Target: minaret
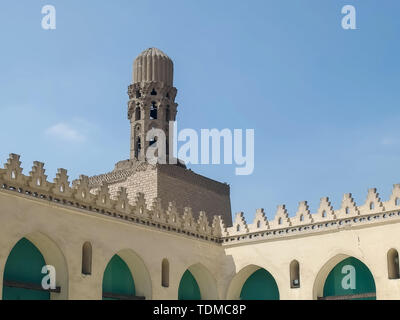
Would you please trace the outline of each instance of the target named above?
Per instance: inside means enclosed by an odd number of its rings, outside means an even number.
[[[135,59],[133,67],[133,82],[128,88],[129,101],[128,104],[128,118],[131,124],[131,136],[130,159],[135,160],[144,161],[147,149],[155,141],[146,141],[146,135],[149,130],[156,128],[164,130],[166,137],[166,149],[168,158],[170,136],[174,133],[169,131],[169,121],[175,121],[177,112],[177,105],[175,101],[177,90],[173,85],[173,62],[168,56],[158,49],[154,48],[149,48],[143,52]]]

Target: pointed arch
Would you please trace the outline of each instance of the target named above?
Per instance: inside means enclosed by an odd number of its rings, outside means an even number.
[[[265,269],[257,265],[252,264],[245,267],[238,272],[232,279],[227,292],[227,300],[254,299],[266,300],[273,299],[279,299],[280,295],[278,286],[272,274]]]
[[[188,267],[182,275],[178,291],[178,298],[185,300],[184,291],[186,285],[190,287],[189,293],[190,291],[196,299],[194,300],[215,300],[219,299],[216,281],[215,277],[212,274],[202,263],[198,263]],[[199,295],[197,293],[197,287],[198,291]]]
[[[106,269],[113,259],[116,266],[117,264],[116,270],[123,270],[124,277],[131,287],[116,287],[117,289],[121,288],[121,295],[116,291],[116,296],[120,296],[121,299],[129,298],[136,299],[144,299],[148,300],[152,299],[152,284],[149,271],[143,260],[137,253],[130,249],[123,249],[110,257],[103,273],[103,290],[107,290],[109,288],[113,288],[112,283],[107,284],[108,286],[104,287],[105,273],[110,271]],[[114,272],[111,267],[111,277]],[[133,282],[134,290],[131,291]],[[109,278],[110,280],[105,279],[112,282],[114,280]],[[117,277],[116,281],[121,281]],[[129,294],[133,292],[135,293],[133,295]],[[130,280],[130,276],[132,277],[132,281]],[[121,283],[115,285],[123,285]]]
[[[320,269],[314,282],[313,291],[313,298],[316,299],[376,299],[376,290],[375,281],[369,267],[359,258],[348,254],[337,254],[326,262]]]
[[[104,300],[122,300],[135,299],[136,296],[135,285],[131,272],[125,261],[117,254],[112,257],[112,258],[107,265],[103,275],[102,288],[103,291],[102,294]]]
[[[41,291],[41,280],[38,284],[38,278],[42,279],[47,275],[41,273],[42,269],[38,270],[39,264],[49,265],[54,266],[56,273],[56,290],[50,290],[49,298],[52,300],[64,300],[68,299],[68,267],[65,257],[57,243],[46,235],[39,232],[35,232],[22,237],[12,245],[4,268],[3,277],[3,299],[7,299],[7,295],[12,291],[7,291],[7,281],[11,281],[11,284],[20,287],[32,287],[37,288],[33,291]],[[29,293],[26,297],[21,291],[19,294],[22,300],[29,299]],[[34,278],[28,267],[35,265]],[[37,274],[40,270],[40,275]]]
[[[201,294],[200,289],[198,283],[192,273],[187,269],[183,275],[180,281],[178,292],[178,300],[201,300]]]

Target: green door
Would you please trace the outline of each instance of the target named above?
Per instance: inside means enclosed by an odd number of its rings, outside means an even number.
[[[279,292],[278,287],[275,280],[271,274],[267,270],[263,269],[260,269],[255,272],[247,279],[242,288],[240,296],[240,300],[279,300]]]
[[[364,300],[376,300],[376,291],[374,279],[370,271],[366,265],[359,260],[353,257],[350,257],[337,264],[330,272],[325,282],[323,291],[324,299]]]
[[[27,289],[21,287],[41,287],[42,278],[46,275],[41,273],[42,269],[46,264],[45,260],[39,250],[28,240],[28,239],[23,238],[15,245],[8,257],[5,267],[3,282],[3,300],[50,300],[50,293],[46,291]]]
[[[123,259],[121,259],[118,255],[114,255],[108,264],[105,270],[103,278],[103,300],[118,300],[126,298],[135,296],[135,286],[133,278],[129,268]]]
[[[199,287],[197,281],[189,270],[186,270],[186,271],[182,277],[180,283],[178,291],[178,300],[201,300],[201,295]]]

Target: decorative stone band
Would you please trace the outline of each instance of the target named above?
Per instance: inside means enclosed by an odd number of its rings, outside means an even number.
[[[158,97],[161,98],[166,99],[166,102],[174,103],[178,92],[176,88],[172,86],[165,84],[161,82],[157,82],[151,81],[153,82],[135,83],[128,86],[128,90],[127,92],[130,99],[147,99],[145,98],[153,99]],[[155,90],[157,94],[155,96],[153,90]],[[138,97],[138,93],[140,93],[140,97]],[[168,94],[169,98],[165,98]]]
[[[107,183],[116,183],[118,182],[125,181],[128,177],[134,173],[134,170],[119,170],[117,171],[113,171],[108,173],[95,176],[91,177],[89,177],[89,182],[90,188],[100,187],[102,184]],[[73,181],[74,185],[75,181]]]
[[[394,185],[393,192],[388,201],[382,202],[376,189],[370,189],[365,204],[357,207],[351,194],[345,194],[340,209],[334,211],[328,198],[322,198],[317,213],[311,215],[307,202],[301,202],[296,216],[290,218],[284,205],[279,206],[274,220],[268,221],[263,209],[257,210],[253,223],[248,225],[242,212],[237,213],[232,227],[226,228],[224,222],[220,216],[214,216],[211,225],[205,212],[200,212],[198,219],[194,219],[192,208],[185,208],[183,213],[178,212],[174,203],[170,202],[166,211],[162,206],[161,199],[156,198],[148,210],[143,193],[138,193],[133,203],[129,203],[126,188],[120,188],[116,198],[111,198],[107,185],[103,184],[92,194],[90,190],[89,178],[83,175],[70,187],[66,169],[59,169],[53,183],[48,182],[43,163],[35,162],[28,177],[23,174],[19,155],[11,154],[5,165],[4,169],[0,169],[0,192],[10,193],[25,197],[34,198],[40,201],[47,201],[75,210],[82,210],[104,215],[123,220],[127,222],[175,233],[197,239],[224,245],[233,245],[253,241],[265,241],[282,238],[310,235],[325,232],[333,232],[339,229],[366,227],[386,223],[400,222],[400,184]]]
[[[229,234],[222,238],[222,245],[226,246],[238,244],[242,245],[247,242],[251,242],[275,240],[282,238],[298,237],[307,235],[308,236],[329,232],[333,232],[346,229],[366,227],[387,223],[400,222],[400,209],[397,211],[384,212],[366,215],[326,221],[326,222],[315,223],[306,225],[299,225],[278,229],[269,229],[256,232],[251,231],[241,234]]]

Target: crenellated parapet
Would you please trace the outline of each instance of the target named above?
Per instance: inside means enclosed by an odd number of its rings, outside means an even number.
[[[138,193],[132,204],[128,198],[127,190],[123,187],[119,188],[116,197],[111,197],[108,186],[104,183],[93,191],[90,186],[89,177],[82,175],[71,184],[66,169],[59,169],[53,182],[48,181],[45,173],[44,164],[39,162],[34,162],[32,169],[28,176],[23,174],[19,155],[11,154],[3,169],[0,169],[0,192],[12,193],[20,196],[47,202],[66,207],[72,210],[84,210],[123,220],[129,223],[139,224],[151,228],[157,228],[167,232],[172,232],[202,240],[219,243],[224,225],[220,217],[215,217],[211,224],[205,212],[200,212],[197,219],[195,219],[191,208],[185,208],[183,213],[178,211],[174,202],[170,202],[168,208],[163,208],[161,199],[157,198],[148,207],[143,193]]]
[[[389,222],[400,222],[400,184],[394,184],[392,193],[387,201],[382,201],[376,188],[369,189],[365,202],[358,207],[351,193],[344,194],[340,208],[334,210],[328,197],[321,198],[318,210],[312,214],[306,201],[300,202],[296,214],[290,217],[285,205],[279,205],[273,219],[268,220],[264,209],[258,209],[250,224],[246,221],[244,213],[240,212],[236,214],[232,227],[227,227],[221,216],[209,216],[203,211],[194,213],[191,207],[185,207],[182,211],[178,210],[175,202],[169,202],[166,208],[162,205],[162,199],[156,198],[148,204],[143,193],[137,193],[133,200],[128,198],[127,188],[119,187],[116,196],[111,196],[108,185],[104,183],[95,189],[91,188],[90,179],[86,176],[82,175],[71,184],[66,169],[59,169],[52,183],[48,180],[43,163],[35,161],[28,175],[24,175],[19,155],[11,154],[0,173],[0,191],[61,206],[67,207],[72,210],[83,210],[151,228],[155,228],[181,235],[225,245],[255,241],[267,241],[272,239],[294,237],[357,227],[369,226]]]
[[[315,233],[330,232],[353,227],[360,227],[389,222],[400,222],[400,184],[395,184],[391,195],[388,201],[384,202],[381,200],[379,194],[375,188],[369,189],[365,203],[359,206],[355,202],[351,193],[344,194],[340,208],[334,210],[328,197],[321,198],[319,207],[316,213],[311,214],[307,201],[300,202],[297,212],[294,216],[290,217],[286,209],[285,205],[279,205],[275,217],[269,222],[263,209],[257,210],[253,224],[247,224],[245,220],[242,212],[237,214],[233,225],[223,236],[223,244],[229,244],[242,243],[248,241],[265,241],[280,238],[296,237],[304,235],[311,235]]]

